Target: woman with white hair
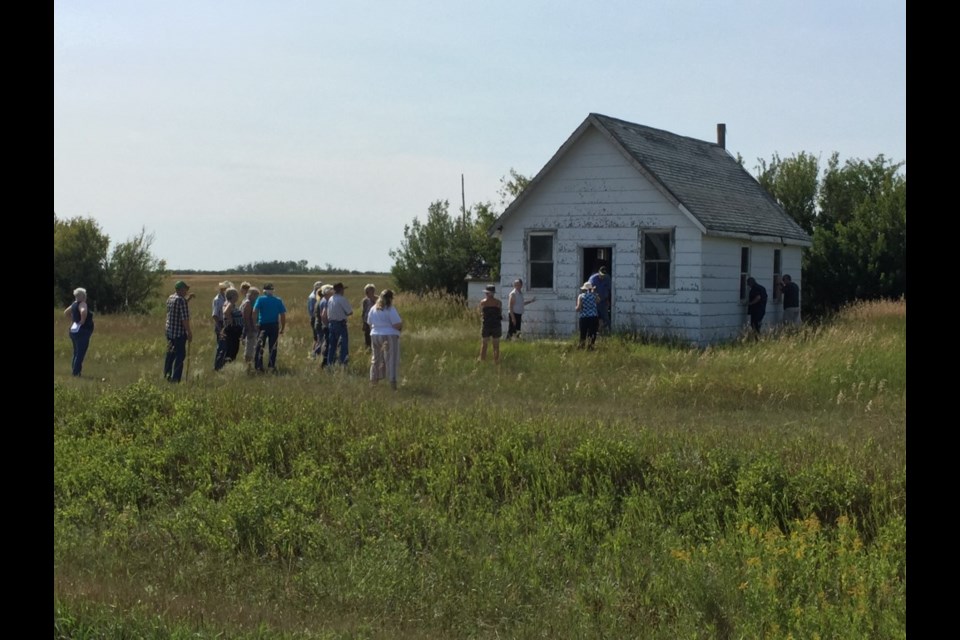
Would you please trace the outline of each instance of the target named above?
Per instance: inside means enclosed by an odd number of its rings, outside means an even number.
[[[392,389],[396,390],[397,386],[399,355],[399,339],[402,328],[402,320],[393,304],[394,292],[389,289],[384,289],[380,294],[374,305],[368,312],[368,322],[371,328],[371,338],[372,342],[370,376],[371,383],[376,384],[380,379],[388,378]]]
[[[90,339],[94,329],[93,314],[87,306],[87,293],[85,289],[79,287],[74,290],[75,301],[64,310],[64,315],[72,317],[72,323],[70,329],[70,335],[73,345],[72,375],[77,377],[81,376],[83,361],[89,346]]]

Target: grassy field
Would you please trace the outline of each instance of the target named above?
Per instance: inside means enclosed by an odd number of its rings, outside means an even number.
[[[452,299],[398,295],[395,302],[403,318],[400,391],[369,386],[358,319],[350,324],[352,361],[346,371],[325,372],[308,356],[311,339],[304,303],[315,277],[272,278],[289,311],[277,376],[249,376],[239,363],[213,373],[214,340],[207,316],[218,276],[191,278],[195,334],[186,381],[178,387],[162,382],[163,312],[144,317],[99,316],[81,379],[69,376],[70,345],[65,318],[54,312],[54,636],[77,638],[678,638],[905,638],[906,602],[906,302],[871,303],[850,307],[829,322],[793,333],[699,350],[612,337],[601,339],[596,352],[577,352],[573,338],[503,343],[502,364],[478,363],[479,318]],[[342,278],[356,308],[366,282],[389,287],[387,276]]]

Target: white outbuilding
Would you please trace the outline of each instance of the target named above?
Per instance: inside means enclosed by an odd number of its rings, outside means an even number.
[[[568,335],[576,330],[575,301],[581,285],[603,265],[609,269],[612,287],[611,324],[615,331],[632,331],[705,345],[738,336],[748,321],[746,312],[747,278],[752,276],[769,291],[765,327],[776,325],[782,316],[780,277],[787,273],[801,286],[801,251],[811,245],[811,238],[725,148],[725,125],[717,125],[718,142],[703,141],[597,114],[590,114],[490,228],[501,240],[500,292],[507,292],[518,276],[538,302],[525,310],[523,325],[525,335]]]

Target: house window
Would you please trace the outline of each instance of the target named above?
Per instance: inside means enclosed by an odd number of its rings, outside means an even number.
[[[530,289],[554,289],[554,232],[548,233],[530,233],[528,237],[528,268],[529,272],[528,281]]]
[[[748,289],[746,281],[749,276],[750,260],[750,247],[741,247],[740,268],[740,289],[739,296],[741,301],[747,301]]]
[[[643,260],[643,290],[671,290],[672,235],[671,231],[642,231]]]
[[[771,290],[773,293],[773,301],[779,301],[781,297],[781,274],[782,270],[781,265],[781,249],[774,249],[773,274],[773,285]]]

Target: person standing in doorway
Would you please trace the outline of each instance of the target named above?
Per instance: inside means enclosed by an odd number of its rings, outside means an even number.
[[[599,329],[605,333],[609,331],[610,327],[611,289],[611,280],[609,274],[608,266],[601,266],[597,273],[590,276],[588,280],[593,287],[593,291],[597,297],[597,307],[599,322]]]
[[[783,323],[789,325],[797,325],[801,324],[800,311],[800,294],[799,287],[792,279],[790,275],[784,274],[781,281],[783,300]]]
[[[508,297],[508,302],[509,324],[506,339],[509,340],[515,335],[519,335],[522,328],[522,317],[525,309],[525,305],[532,304],[537,301],[535,297],[527,301],[524,300],[523,287],[523,283],[522,279],[518,278],[513,283],[513,288]]]
[[[192,334],[189,309],[187,298],[189,286],[181,279],[175,283],[175,293],[169,296],[166,303],[166,310],[165,335],[168,342],[164,365],[164,378],[173,383],[179,383],[181,379],[186,352],[187,343],[192,340]]]

